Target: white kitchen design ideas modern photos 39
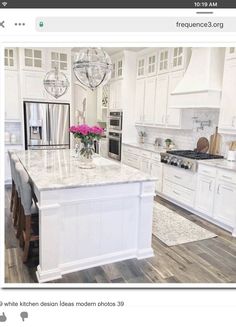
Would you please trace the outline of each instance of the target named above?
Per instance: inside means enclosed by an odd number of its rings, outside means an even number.
[[[236,91],[236,47],[174,47],[166,48],[126,47],[82,48],[77,45],[73,48],[5,48],[5,282],[5,286],[43,283],[49,285],[62,283],[77,287],[84,287],[89,284],[131,287],[137,285],[158,287],[164,284],[181,285],[199,284],[209,286],[218,283],[236,283]]]

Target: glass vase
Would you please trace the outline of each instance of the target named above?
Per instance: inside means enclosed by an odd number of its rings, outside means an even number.
[[[94,143],[92,142],[81,142],[80,156],[79,167],[82,168],[86,169],[90,169],[95,167],[95,165],[93,161],[93,156],[95,151],[94,147]]]

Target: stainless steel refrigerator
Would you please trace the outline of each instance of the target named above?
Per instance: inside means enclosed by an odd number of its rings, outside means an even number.
[[[32,102],[24,101],[24,120],[25,142],[25,149],[62,149],[69,148],[70,146],[69,126],[70,122],[70,104],[48,103]]]

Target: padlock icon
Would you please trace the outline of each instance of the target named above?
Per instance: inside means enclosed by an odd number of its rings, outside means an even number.
[[[44,25],[43,21],[40,21],[39,23],[39,27],[43,27]]]

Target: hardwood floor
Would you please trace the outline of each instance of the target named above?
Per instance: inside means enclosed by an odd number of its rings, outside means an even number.
[[[218,237],[214,238],[180,245],[168,247],[153,235],[153,248],[156,255],[152,258],[141,260],[132,259],[102,266],[64,275],[62,279],[52,282],[55,283],[155,283],[236,283],[236,238],[232,238],[229,233],[201,219],[195,215],[168,202],[156,196],[155,200],[161,203],[199,225],[218,235]],[[5,191],[5,201],[6,205],[5,214],[5,278],[6,283],[37,283],[35,273],[38,262],[38,250],[37,246],[31,250],[31,258],[27,264],[23,264],[21,259],[22,251],[16,239],[9,208],[10,198],[10,190]]]

